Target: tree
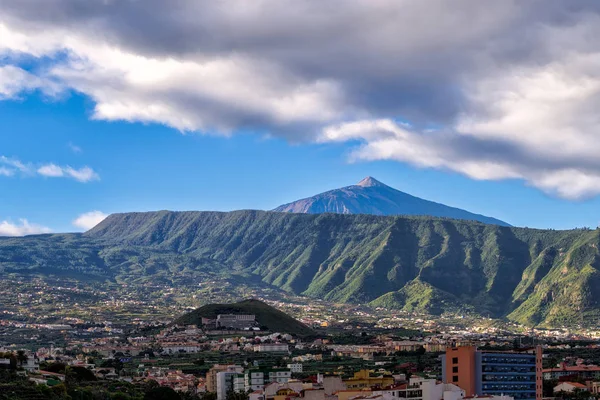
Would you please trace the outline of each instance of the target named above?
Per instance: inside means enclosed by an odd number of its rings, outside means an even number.
[[[161,386],[155,380],[149,379],[151,380],[147,380],[143,385],[143,390],[146,394],[147,393],[152,390],[157,388]]]
[[[180,396],[172,389],[168,387],[160,387],[149,390],[145,395],[143,399],[146,400],[180,400]]]
[[[200,395],[199,396],[200,400],[217,400],[217,394],[213,392],[206,392]]]
[[[97,379],[93,372],[83,367],[77,366],[73,366],[68,369],[68,376],[78,382],[87,381],[96,381]]]
[[[249,395],[247,393],[243,392],[236,392],[231,390],[229,391],[228,391],[226,396],[226,400],[247,400],[249,399]]]
[[[48,365],[45,370],[49,372],[64,374],[66,370],[67,365],[63,363],[59,363],[55,362]]]
[[[125,393],[121,392],[117,392],[111,395],[111,400],[131,400],[132,398],[131,396]]]
[[[16,357],[19,367],[22,367],[25,362],[27,362],[28,358],[24,350],[18,350],[16,356]]]

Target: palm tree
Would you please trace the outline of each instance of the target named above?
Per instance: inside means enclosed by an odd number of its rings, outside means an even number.
[[[28,361],[28,357],[24,350],[18,350],[17,353],[16,357],[19,367],[22,367],[24,363]]]

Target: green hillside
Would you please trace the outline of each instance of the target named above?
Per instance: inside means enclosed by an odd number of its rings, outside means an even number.
[[[162,212],[114,214],[86,234],[43,235],[20,238],[0,238],[0,273],[67,274],[85,279],[143,284],[149,282],[158,282],[174,286],[195,281],[227,279],[231,283],[251,283],[335,302],[366,304],[391,308],[439,313],[445,310],[468,309],[494,317],[503,317],[533,325],[597,324],[600,307],[600,231],[582,229],[563,231],[506,227],[470,221],[423,217],[323,214],[297,214],[255,211],[215,212]]]
[[[251,299],[229,304],[209,304],[199,308],[181,317],[174,321],[175,324],[194,325],[201,325],[201,318],[208,318],[214,319],[220,314],[246,314],[255,315],[260,326],[265,326],[272,332],[286,333],[304,336],[314,335],[314,331],[304,324],[283,312],[261,301],[253,299]]]

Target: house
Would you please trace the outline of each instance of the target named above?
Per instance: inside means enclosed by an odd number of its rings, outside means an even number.
[[[371,376],[369,370],[362,370],[355,373],[353,378],[348,379],[344,381],[345,384],[348,389],[360,389],[378,387],[383,388],[394,384],[394,377],[390,374],[384,374],[377,376]]]
[[[594,394],[600,394],[600,382],[596,382],[588,381],[586,383],[589,391]]]
[[[562,382],[555,386],[552,392],[556,393],[563,392],[571,393],[577,390],[581,390],[588,391],[588,387],[586,385],[576,382]]]
[[[578,365],[570,366],[563,362],[556,368],[543,369],[543,376],[544,380],[600,380],[600,367],[595,365],[586,365],[582,364]]]

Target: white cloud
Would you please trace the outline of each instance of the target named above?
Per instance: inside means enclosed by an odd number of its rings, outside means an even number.
[[[37,169],[37,173],[43,176],[48,177],[63,177],[64,173],[62,167],[60,167],[54,164],[46,164]]]
[[[35,90],[41,90],[44,94],[55,97],[62,91],[61,86],[51,80],[34,75],[18,67],[10,65],[0,66],[0,100],[14,99],[24,92],[29,92]]]
[[[0,164],[7,166],[4,168],[8,168],[12,171],[16,171],[26,173],[30,172],[30,166],[27,165],[23,163],[19,160],[14,158],[10,158],[5,156],[0,156]]]
[[[39,234],[48,233],[52,232],[50,228],[35,224],[30,223],[25,219],[21,219],[18,223],[14,223],[5,220],[0,222],[0,236],[14,236],[12,237]]]
[[[73,153],[78,154],[82,153],[83,151],[83,149],[75,144],[71,142],[69,142],[68,145],[69,148]]]
[[[99,211],[90,211],[92,212],[85,213],[81,215],[73,221],[73,225],[78,228],[82,229],[86,231],[91,229],[108,217],[108,214],[105,214]]]
[[[551,0],[484,2],[477,0],[417,0],[368,2],[349,0],[341,7],[317,0],[301,2],[274,0],[241,3],[231,0],[219,2],[183,0],[174,5],[157,0],[142,2],[117,2],[62,0],[0,3],[0,54],[6,65],[0,66],[0,99],[15,99],[37,89],[54,96],[68,88],[90,97],[94,103],[93,118],[165,124],[183,132],[198,131],[224,135],[254,131],[295,141],[360,142],[352,156],[354,160],[396,160],[421,167],[451,170],[476,179],[519,179],[550,194],[569,199],[580,199],[600,194],[600,119],[596,111],[600,106],[600,21],[600,8],[596,2]],[[45,176],[71,178],[84,183],[99,177],[92,169],[48,164],[32,169]],[[38,66],[24,71],[19,65],[22,57],[45,60]],[[4,162],[5,175],[25,172]]]
[[[92,169],[88,167],[84,167],[77,169],[73,168],[69,166],[63,167],[53,164],[46,164],[37,169],[37,173],[42,176],[54,178],[65,177],[71,178],[83,183],[84,183],[99,179],[99,175]]]
[[[0,167],[0,176],[6,176],[11,177],[9,176],[14,176],[14,170],[4,167]]]
[[[409,126],[389,120],[366,120],[326,127],[318,138],[319,142],[362,142],[350,155],[351,161],[393,160],[407,163],[422,168],[442,169],[457,172],[477,180],[522,179],[528,184],[541,189],[547,193],[574,200],[600,195],[600,173],[593,169],[581,170],[575,167],[577,161],[566,158],[549,170],[545,165],[533,162],[526,164],[512,162],[508,159],[504,159],[503,154],[510,151],[510,146],[519,147],[518,143],[502,142],[490,143],[478,137],[468,136],[455,132],[441,131],[418,131]],[[531,158],[545,157],[547,152],[545,148],[536,148],[537,154],[533,154]]]
[[[26,176],[34,176],[36,175],[51,178],[69,178],[84,183],[100,179],[100,176],[91,168],[86,166],[79,168],[74,168],[70,166],[62,166],[52,163],[44,164],[36,167],[31,163],[24,163],[17,159],[4,156],[0,156],[0,176],[12,176],[19,174]]]
[[[99,175],[92,169],[88,167],[83,167],[79,169],[76,169],[68,166],[68,167],[63,168],[65,175],[74,179],[80,182],[84,183],[99,179]]]

